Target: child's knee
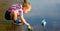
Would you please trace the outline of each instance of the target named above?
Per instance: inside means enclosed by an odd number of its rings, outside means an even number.
[[[11,14],[12,19],[15,20],[17,19],[17,11],[13,11]]]

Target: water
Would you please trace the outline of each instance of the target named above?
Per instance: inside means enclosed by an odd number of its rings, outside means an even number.
[[[60,0],[29,0],[29,2],[31,2],[32,8],[31,12],[28,13],[26,14],[24,14],[24,16],[27,21],[28,22],[31,24],[31,26],[33,26],[34,27],[34,31],[60,31]],[[12,0],[9,1],[9,0],[5,0],[3,1],[3,0],[0,0],[0,31],[11,31],[11,30],[14,30],[14,28],[16,28],[17,27],[17,29],[15,29],[16,30],[18,29],[18,30],[20,30],[20,28],[23,28],[21,30],[27,31],[27,27],[24,25],[23,27],[20,26],[15,26],[11,24],[11,21],[8,21],[4,19],[4,14],[6,10],[11,4],[16,3],[16,0],[15,1],[14,0],[12,1]],[[46,26],[44,27],[41,25],[41,21],[44,19],[46,20]],[[13,28],[13,26],[15,27]],[[10,3],[8,4],[8,3]],[[14,1],[14,2],[13,1]]]

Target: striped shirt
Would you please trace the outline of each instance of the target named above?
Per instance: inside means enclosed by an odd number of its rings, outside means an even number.
[[[9,13],[10,12],[14,10],[18,10],[18,9],[22,10],[22,5],[20,4],[14,4],[8,8]]]
[[[22,16],[23,15],[22,6],[21,4],[14,4],[8,8],[8,12],[12,12],[14,10],[18,10],[18,16]]]

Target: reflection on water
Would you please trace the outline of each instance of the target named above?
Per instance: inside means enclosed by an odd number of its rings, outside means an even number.
[[[0,31],[24,31],[24,29],[22,25],[18,25],[12,24],[11,25],[3,22],[5,22],[6,21],[1,22],[0,20],[1,24],[0,22]]]
[[[11,26],[12,30],[13,31],[24,31],[24,29],[22,25],[18,25],[12,24],[12,28]]]
[[[0,31],[31,31],[26,29],[28,28],[25,29],[24,25],[22,25],[10,24],[4,21],[0,21]]]

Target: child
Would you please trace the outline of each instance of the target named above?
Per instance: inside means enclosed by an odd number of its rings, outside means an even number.
[[[14,23],[18,24],[22,23],[26,25],[27,27],[31,25],[30,24],[26,22],[26,21],[23,16],[23,14],[24,14],[28,13],[31,9],[31,7],[30,3],[27,2],[27,0],[24,0],[23,4],[18,4],[20,3],[16,4],[13,4],[13,5],[9,7],[8,12],[10,12],[10,15]],[[20,20],[18,18],[19,16]]]

